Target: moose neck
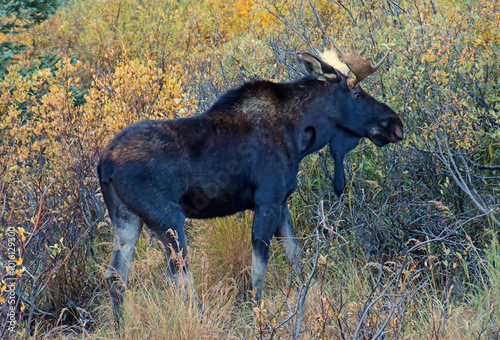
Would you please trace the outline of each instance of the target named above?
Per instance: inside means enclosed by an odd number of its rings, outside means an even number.
[[[300,159],[314,152],[319,150],[338,136],[344,135],[345,133],[340,126],[341,112],[340,104],[332,107],[325,97],[333,94],[321,93],[309,101],[303,108],[302,117],[297,127],[298,142],[300,153]],[[318,87],[318,89],[324,90],[325,84],[320,84],[324,88]]]

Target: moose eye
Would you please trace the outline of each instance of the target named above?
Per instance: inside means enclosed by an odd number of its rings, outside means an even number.
[[[360,92],[358,92],[354,94],[354,97],[356,98],[360,98],[364,95]]]

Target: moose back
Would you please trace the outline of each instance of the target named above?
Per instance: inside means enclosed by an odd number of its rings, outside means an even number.
[[[287,205],[287,199],[296,188],[299,163],[305,156],[322,148],[328,143],[335,162],[334,189],[339,196],[345,185],[343,163],[344,155],[355,147],[361,138],[366,137],[380,147],[403,139],[403,127],[401,119],[392,109],[367,94],[357,83],[376,69],[357,53],[340,54],[356,78],[347,77],[324,59],[305,53],[299,54],[298,59],[309,75],[290,83],[275,83],[267,81],[255,81],[227,91],[204,113],[190,118],[162,121],[144,121],[131,125],[117,134],[103,151],[98,166],[98,174],[103,196],[112,222],[114,249],[106,276],[110,290],[115,318],[120,319],[123,293],[141,229],[141,221],[154,232],[165,246],[169,280],[192,289],[192,284],[186,263],[187,247],[184,223],[186,218],[209,218],[228,215],[248,209],[254,211],[252,231],[252,281],[256,299],[261,298],[271,239],[275,236],[281,241],[288,259],[293,263],[300,253]]]

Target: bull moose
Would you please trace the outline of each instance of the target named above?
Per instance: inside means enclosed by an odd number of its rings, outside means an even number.
[[[115,318],[120,319],[125,286],[143,221],[157,236],[165,246],[169,280],[192,289],[191,277],[185,261],[178,261],[187,257],[187,246],[184,224],[186,218],[203,219],[229,215],[249,209],[254,211],[252,231],[252,282],[256,299],[261,298],[264,278],[269,256],[269,248],[273,235],[279,239],[290,262],[298,257],[300,250],[292,226],[286,200],[296,188],[299,163],[303,158],[328,144],[335,163],[334,178],[334,191],[341,196],[345,184],[343,164],[344,156],[357,145],[361,138],[366,137],[379,147],[403,140],[403,125],[401,119],[389,106],[373,98],[357,84],[377,69],[387,56],[374,66],[358,52],[345,53],[336,46],[345,64],[341,63],[333,50],[315,56],[308,53],[297,54],[297,59],[308,75],[293,82],[277,83],[266,81],[253,81],[227,91],[206,112],[192,117],[170,120],[149,120],[136,123],[120,131],[103,150],[97,169],[102,193],[113,227],[113,254],[105,276],[109,287]],[[355,77],[346,76],[350,69]]]

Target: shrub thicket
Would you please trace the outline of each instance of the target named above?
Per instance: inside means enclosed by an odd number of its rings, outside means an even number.
[[[350,184],[341,200],[334,196],[330,183],[333,164],[324,151],[307,158],[300,167],[298,191],[290,198],[290,207],[304,253],[302,278],[291,276],[280,249],[273,245],[264,304],[248,309],[240,306],[249,286],[249,214],[215,221],[188,222],[194,277],[205,311],[218,310],[205,316],[165,290],[160,274],[165,272],[158,243],[145,231],[140,241],[126,305],[125,338],[167,337],[192,338],[199,335],[183,324],[207,322],[198,329],[209,337],[287,338],[296,335],[325,338],[462,338],[499,336],[499,275],[498,232],[500,225],[500,96],[499,87],[500,5],[495,1],[334,1],[207,1],[95,0],[88,2],[69,1],[48,21],[16,36],[28,48],[8,70],[0,83],[0,227],[2,238],[2,318],[10,306],[8,283],[15,282],[16,336],[54,337],[73,332],[109,337],[111,315],[102,276],[111,249],[109,223],[96,180],[95,167],[101,149],[121,128],[141,119],[166,119],[193,115],[207,108],[227,88],[255,78],[288,81],[301,75],[295,61],[295,52],[329,48],[333,42],[344,48],[366,46],[375,60],[390,48],[390,60],[373,76],[365,81],[363,87],[398,111],[405,125],[405,142],[381,150],[365,141],[345,161]],[[49,69],[36,58],[56,55]],[[186,311],[180,314],[168,309],[173,303]],[[1,336],[12,335],[2,321]]]

